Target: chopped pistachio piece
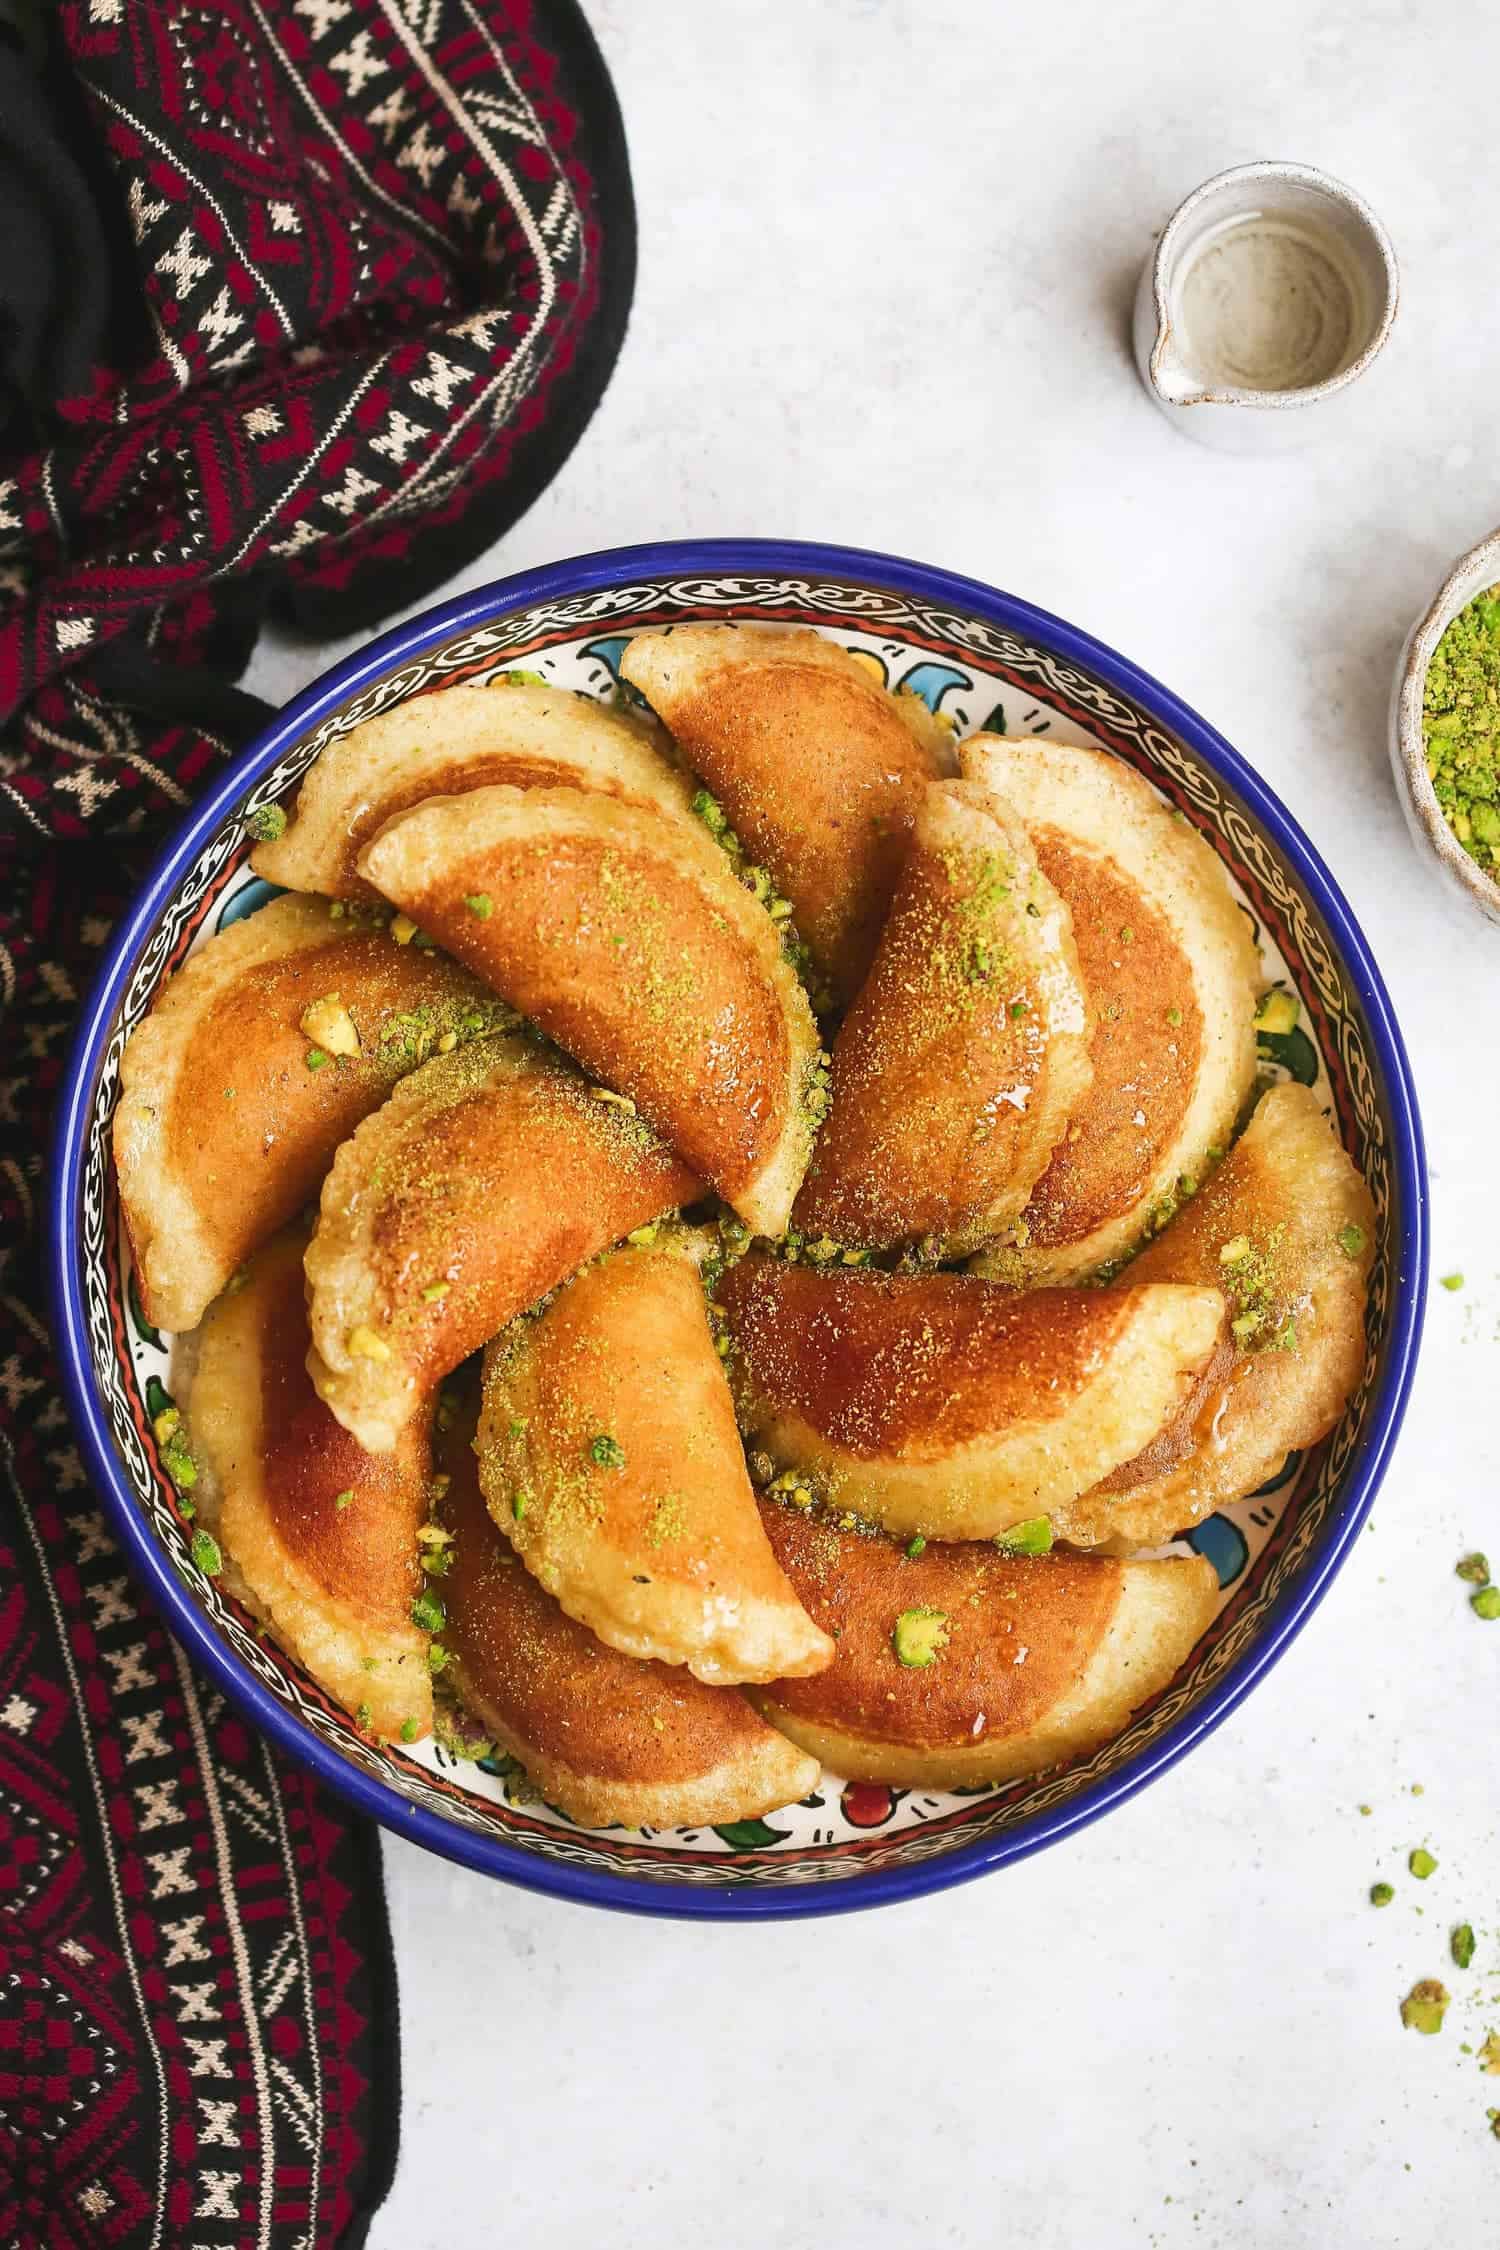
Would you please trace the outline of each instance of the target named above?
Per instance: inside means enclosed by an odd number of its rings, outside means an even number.
[[[205,1576],[216,1577],[222,1571],[222,1554],[218,1543],[208,1531],[200,1529],[193,1533],[190,1551],[194,1564]]]
[[[366,1358],[379,1362],[388,1361],[391,1355],[390,1346],[369,1325],[361,1324],[350,1330],[347,1339],[347,1349],[352,1356]]]
[[[1484,1621],[1494,1621],[1500,1618],[1500,1587],[1489,1585],[1470,1596],[1470,1605],[1476,1615]]]
[[[354,1057],[362,1051],[360,1037],[352,1016],[337,992],[331,992],[310,1005],[299,1018],[299,1027],[314,1045],[335,1056]]]
[[[1008,1553],[1024,1555],[1042,1555],[1049,1552],[1053,1544],[1053,1536],[1050,1518],[1043,1516],[1024,1521],[997,1536],[994,1543]]]
[[[894,1652],[899,1662],[907,1668],[926,1668],[936,1663],[943,1649],[948,1645],[950,1634],[947,1613],[932,1607],[915,1607],[905,1611],[897,1618],[892,1637]]]
[[[465,904],[472,915],[481,920],[489,918],[493,910],[493,901],[489,894],[481,892],[465,895]]]
[[[355,1714],[355,1724],[359,1730],[364,1731],[369,1728],[371,1720],[371,1708],[367,1702],[362,1702],[358,1707]]]
[[[1243,1342],[1255,1334],[1262,1325],[1263,1316],[1257,1311],[1249,1311],[1238,1316],[1230,1322],[1231,1333],[1237,1341]]]
[[[631,1245],[640,1247],[647,1246],[655,1241],[659,1232],[659,1222],[653,1222],[630,1231],[626,1239]]]
[[[327,1067],[331,1059],[330,1055],[320,1047],[312,1046],[307,1051],[304,1058],[306,1068],[312,1073]]]
[[[1490,2031],[1478,2051],[1478,2058],[1481,2068],[1486,2074],[1500,2076],[1500,2034]]]
[[[244,822],[245,831],[257,842],[272,842],[278,840],[285,832],[288,823],[286,811],[280,804],[268,803],[257,808]]]
[[[1377,1907],[1385,1907],[1391,1903],[1395,1895],[1393,1887],[1389,1882],[1379,1881],[1372,1885],[1369,1892],[1370,1902]]]
[[[917,1559],[925,1549],[927,1542],[924,1535],[916,1534],[909,1542],[905,1550],[908,1559]]]
[[[398,912],[394,917],[390,926],[390,934],[398,945],[406,946],[418,935],[418,927],[414,921],[404,913]]]
[[[1468,1583],[1480,1586],[1488,1584],[1491,1574],[1487,1559],[1482,1551],[1475,1551],[1463,1557],[1455,1567],[1457,1576]]]
[[[519,1491],[512,1498],[512,1513],[514,1521],[521,1522],[525,1517],[529,1504],[529,1495],[524,1491]]]
[[[1450,1953],[1456,1966],[1466,1969],[1472,1962],[1476,1948],[1475,1934],[1472,1925],[1464,1923],[1455,1927],[1450,1934]]]
[[[1462,1289],[1464,1282],[1464,1276],[1459,1270],[1441,1277],[1440,1286],[1445,1290],[1451,1293],[1455,1293]]]
[[[1232,1266],[1242,1263],[1250,1257],[1252,1246],[1247,1236],[1241,1234],[1223,1243],[1219,1251],[1219,1263]]]
[[[437,1053],[442,1054],[452,1053],[459,1043],[457,1031],[449,1030],[441,1035],[437,1042]]]
[[[1280,988],[1272,988],[1263,995],[1255,1011],[1254,1023],[1257,1032],[1268,1037],[1285,1037],[1297,1027],[1299,1005],[1295,996]]]
[[[425,1588],[411,1605],[411,1621],[422,1630],[434,1635],[442,1630],[447,1621],[444,1603],[431,1588]]]
[[[408,1744],[416,1740],[419,1732],[418,1724],[414,1717],[403,1718],[399,1732],[401,1741]]]
[[[449,1660],[449,1652],[443,1644],[433,1640],[428,1646],[428,1665],[430,1674],[436,1676],[443,1671]]]
[[[353,1488],[346,1488],[335,1495],[333,1503],[336,1511],[343,1512],[352,1504],[354,1497]]]
[[[1425,1881],[1435,1872],[1438,1864],[1434,1856],[1422,1846],[1410,1852],[1408,1863],[1409,1870],[1416,1879]]]
[[[181,1425],[181,1415],[179,1410],[174,1406],[165,1409],[154,1417],[152,1424],[153,1433],[159,1444],[165,1446]]]
[[[1415,1984],[1401,2004],[1401,2016],[1404,2025],[1430,2037],[1441,2030],[1450,1995],[1438,1979],[1424,1979]]]
[[[622,1470],[626,1464],[624,1449],[616,1438],[606,1433],[600,1433],[593,1438],[588,1448],[589,1456],[596,1465],[611,1470]]]
[[[427,1284],[421,1291],[422,1301],[429,1304],[439,1302],[448,1294],[451,1285],[445,1281]]]
[[[1358,1257],[1366,1247],[1367,1237],[1364,1228],[1356,1223],[1350,1222],[1341,1229],[1337,1237],[1338,1245],[1345,1255],[1352,1259]]]

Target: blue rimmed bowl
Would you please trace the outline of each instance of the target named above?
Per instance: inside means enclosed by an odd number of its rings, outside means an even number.
[[[922,1893],[984,1873],[1062,1837],[1122,1801],[1204,1738],[1278,1658],[1326,1591],[1366,1518],[1403,1415],[1418,1346],[1426,1283],[1425,1172],[1420,1123],[1407,1060],[1384,987],[1356,921],[1305,835],[1249,765],[1197,715],[1125,659],[1055,617],[980,583],[885,555],[807,544],[726,541],[627,548],[577,559],[470,592],[390,632],[312,686],[239,758],[181,831],[116,936],[79,1030],[63,1088],[51,1195],[56,1334],[84,1450],[125,1549],[185,1646],[275,1742],[392,1831],[490,1874],[567,1898],[650,1913],[744,1919],[840,1911]],[[1301,1003],[1297,1028],[1262,1049],[1267,1068],[1314,1084],[1370,1185],[1380,1218],[1363,1378],[1338,1428],[1269,1487],[1189,1535],[1220,1571],[1218,1616],[1178,1679],[1094,1757],[1015,1785],[947,1793],[824,1784],[804,1805],[729,1828],[671,1832],[583,1830],[533,1800],[506,1761],[456,1762],[437,1745],[372,1745],[191,1561],[188,1535],[150,1434],[152,1411],[172,1389],[172,1341],[146,1327],[136,1305],[108,1150],[122,1045],[191,946],[266,896],[247,868],[246,813],[294,783],[330,739],[395,702],[521,663],[575,690],[612,694],[620,650],[633,631],[689,618],[811,624],[878,659],[890,684],[910,687],[968,731],[1032,732],[1106,747],[1148,777],[1215,847],[1257,932],[1266,967]]]

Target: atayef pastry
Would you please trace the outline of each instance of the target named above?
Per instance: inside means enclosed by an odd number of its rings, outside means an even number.
[[[362,855],[361,870],[389,898],[540,1026],[593,1075],[624,1095],[754,1230],[780,1235],[807,1165],[823,1061],[811,1012],[767,913],[735,880],[723,854],[696,825],[578,790],[494,788],[422,805],[392,821]]]
[[[778,1683],[754,1694],[757,1705],[791,1740],[847,1778],[937,1789],[1009,1781],[1090,1752],[1119,1732],[1135,1710],[1167,1686],[1213,1618],[1219,1597],[1216,1572],[1203,1558],[1129,1562],[1068,1554],[1033,1558],[1002,1554],[991,1544],[930,1545],[915,1555],[886,1537],[841,1530],[825,1519],[767,1500],[761,1511],[778,1557],[816,1621],[836,1640],[836,1661],[816,1678]]]
[[[1129,1282],[1216,1283],[1230,1302],[1231,1320],[1222,1346],[1182,1415],[1157,1445],[1115,1472],[1108,1491],[1095,1496],[1118,1536],[1152,1544],[1255,1490],[1278,1472],[1289,1452],[1316,1444],[1334,1426],[1360,1378],[1366,1355],[1364,1316],[1376,1221],[1370,1193],[1309,1088],[1287,1083],[1265,1093],[1247,1129],[1197,1197],[1127,1271]]]
[[[1137,775],[1108,753],[1030,738],[1017,742],[977,734],[961,747],[963,772],[1003,794],[1027,825],[1042,871],[1068,906],[1094,1025],[1090,1049],[1094,1079],[1024,1211],[1013,1246],[985,1259],[976,1270],[1002,1279],[1032,1284],[1074,1281],[1124,1258],[1203,1176],[1213,1151],[1226,1147],[1252,1088],[1256,1061],[1253,1014],[1260,969],[1251,929],[1210,846]]]
[[[831,1502],[896,1532],[952,1540],[993,1537],[1049,1519],[1051,1536],[1075,1538],[1075,1501],[1173,1420],[1214,1351],[1225,1313],[1219,1289],[1207,1286],[1038,1291],[1021,1294],[960,1274],[899,1275],[793,1265],[756,1253],[726,1271],[717,1289],[733,1342],[731,1364],[741,1425],[783,1468],[811,1478]]]
[[[392,1447],[413,1409],[471,1352],[608,1244],[702,1192],[694,1175],[627,1106],[590,1085],[562,1056],[524,1036],[499,1036],[441,1055],[413,1074],[338,1152],[324,1186],[317,1225],[306,1254],[313,1382],[335,1415],[373,1453]]]
[[[214,935],[172,977],[123,1050],[113,1141],[117,1175],[143,1311],[154,1326],[189,1331],[248,1254],[313,1199],[334,1150],[401,1077],[450,1036],[455,1042],[515,1017],[454,961],[393,939],[387,929],[308,898],[284,897]]]
[[[623,653],[621,672],[667,723],[688,761],[713,790],[739,839],[790,902],[815,967],[840,1005],[856,993],[869,967],[903,860],[907,835],[928,782],[953,769],[949,734],[917,696],[889,694],[860,659],[813,631],[707,625],[636,635]]]
[[[521,1320],[486,1348],[479,1450],[481,1483],[491,1512],[532,1573],[569,1614],[626,1655],[684,1665],[704,1682],[727,1684],[816,1671],[832,1659],[832,1644],[810,1622],[775,1561],[760,1523],[697,1268],[684,1247],[626,1248],[582,1271],[534,1318]]]
[[[202,1323],[189,1399],[189,1420],[199,1475],[194,1491],[199,1520],[221,1540],[230,1570],[229,1583],[330,1696],[375,1735],[409,1742],[430,1732],[432,1707],[426,1636],[412,1620],[412,1606],[423,1590],[418,1541],[428,1513],[429,1442],[426,1414],[411,1417],[393,1450],[376,1460],[364,1453],[315,1396],[305,1368],[307,1337],[301,1261],[305,1235],[296,1229],[278,1236],[251,1260],[243,1285],[219,1298]]]
[[[491,1520],[479,1488],[472,1412],[456,1420],[440,1454],[449,1482],[440,1504],[443,1525],[452,1538],[440,1587],[446,1615],[442,1677],[495,1740],[520,1761],[542,1796],[583,1826],[707,1826],[755,1817],[810,1794],[820,1768],[759,1716],[741,1692],[704,1685],[683,1667],[642,1661],[607,1647],[544,1591]]]
[[[582,696],[504,676],[489,686],[457,685],[413,698],[333,739],[302,781],[289,826],[279,837],[260,843],[250,857],[258,874],[288,888],[365,901],[379,896],[356,872],[359,853],[387,819],[432,796],[461,794],[488,784],[586,788],[685,814],[692,787],[666,760],[641,725]]]
[[[1092,1077],[1088,1054],[1090,1028],[1067,909],[1041,874],[1023,826],[995,792],[970,780],[930,784],[916,817],[909,852],[869,976],[844,1021],[831,1052],[832,1104],[794,1213],[799,1229],[860,1249],[923,1242],[950,1259],[980,1249],[1019,1215]]]

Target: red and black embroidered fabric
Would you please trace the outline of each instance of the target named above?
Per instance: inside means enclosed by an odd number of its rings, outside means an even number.
[[[634,273],[634,221],[622,131],[607,75],[574,0],[66,0],[0,0],[0,1503],[0,2244],[312,2250],[358,2243],[391,2175],[398,2127],[395,1996],[375,1836],[265,1747],[193,1672],[123,1568],[70,1442],[45,1326],[37,1248],[44,1148],[68,1033],[108,930],[172,823],[266,713],[233,684],[268,616],[315,634],[347,633],[420,596],[497,538],[559,468],[598,400],[622,339]]]

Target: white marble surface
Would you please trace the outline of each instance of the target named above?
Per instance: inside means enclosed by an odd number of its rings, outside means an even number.
[[[1453,0],[1266,0],[1236,11],[1119,0],[1019,9],[980,0],[590,0],[631,129],[643,233],[640,290],[626,353],[602,411],[563,476],[472,580],[622,540],[698,533],[796,534],[869,544],[966,570],[1049,605],[1135,657],[1217,722],[1310,828],[1374,941],[1413,1053],[1431,1142],[1436,1272],[1464,1271],[1461,1293],[1435,1292],[1414,1407],[1370,1533],[1299,1644],[1213,1741],[1113,1818],[1012,1871],[927,1902],[838,1921],[737,1931],[637,1922],[533,1900],[394,1844],[386,1854],[402,1984],[405,2108],[400,2169],[373,2250],[471,2250],[505,2238],[574,2247],[960,2244],[1322,2246],[1415,2250],[1496,2240],[1500,2150],[1484,2119],[1500,2088],[1458,2050],[1500,2024],[1500,1630],[1471,1619],[1452,1564],[1469,1545],[1500,1549],[1500,1214],[1493,1155],[1500,1096],[1500,942],[1448,919],[1402,828],[1385,761],[1385,700],[1399,639],[1452,556],[1500,519],[1494,445],[1500,210],[1492,191],[1500,20]],[[1386,218],[1403,263],[1403,307],[1367,429],[1282,463],[1235,463],[1182,443],[1137,390],[1123,338],[1130,289],[1153,230],[1201,176],[1254,155],[1298,156],[1347,177]],[[1447,1971],[1447,1927],[1472,1918],[1489,1974],[1446,1972],[1461,2000],[1436,2041],[1403,2031],[1396,2007],[1414,1978]],[[287,693],[331,652],[263,650],[250,684]],[[1404,1877],[1405,1852],[1428,1841],[1441,1865],[1425,1888]],[[1384,1914],[1364,1902],[1377,1875],[1398,1883]]]

